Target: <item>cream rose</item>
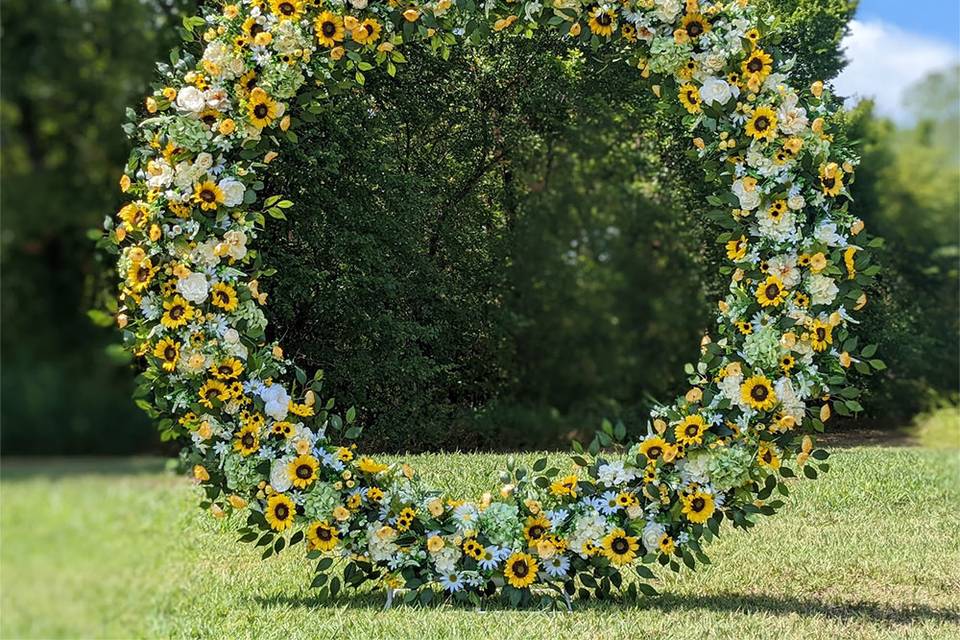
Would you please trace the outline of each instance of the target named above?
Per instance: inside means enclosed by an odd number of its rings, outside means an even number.
[[[176,98],[176,106],[180,111],[192,113],[198,113],[204,109],[206,102],[203,93],[193,86],[188,85],[180,89]]]
[[[187,300],[195,304],[199,304],[205,301],[209,292],[209,284],[205,275],[201,273],[191,273],[190,275],[179,280],[176,287],[178,292]]]

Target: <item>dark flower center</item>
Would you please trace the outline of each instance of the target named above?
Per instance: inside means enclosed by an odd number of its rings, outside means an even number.
[[[529,535],[531,539],[538,539],[544,535],[545,531],[544,526],[538,525],[533,525],[529,530]]]
[[[208,203],[215,202],[216,198],[216,194],[212,190],[208,189],[202,189],[199,194],[200,199]]]
[[[596,19],[599,24],[604,27],[609,26],[612,22],[612,17],[608,13],[602,12]]]
[[[685,428],[685,433],[688,437],[692,437],[696,436],[699,432],[699,426],[696,424],[690,424]]]
[[[833,188],[835,184],[835,178],[829,177],[825,177],[821,179],[823,186],[824,186],[829,189],[829,188]]]
[[[826,335],[826,331],[823,327],[816,329],[816,333],[818,340],[822,341],[825,339]]]
[[[335,34],[336,30],[336,25],[332,22],[323,22],[321,30],[324,36],[331,38]]]
[[[766,399],[768,395],[768,391],[765,385],[755,385],[751,391],[751,397],[758,401],[762,401]]]
[[[316,537],[322,541],[329,541],[333,538],[330,530],[323,527],[317,528]]]
[[[761,71],[763,67],[763,63],[760,59],[755,57],[750,60],[747,65],[748,70],[754,73]]]
[[[274,512],[275,517],[279,520],[285,520],[289,515],[289,508],[284,504],[280,504],[275,507]]]
[[[659,446],[655,446],[650,448],[647,452],[647,457],[650,459],[655,459],[661,456],[662,452],[662,448]]]
[[[244,447],[250,448],[254,446],[255,441],[254,437],[252,433],[247,433],[241,438],[241,442]]]
[[[765,116],[759,116],[755,121],[754,126],[758,131],[762,131],[766,130],[769,126],[769,119]]]
[[[526,562],[522,560],[518,560],[512,565],[513,573],[518,577],[523,578],[528,574],[529,570]]]
[[[704,30],[703,24],[695,21],[688,24],[687,28],[687,32],[690,37],[696,37],[702,34]]]
[[[294,14],[295,8],[293,4],[284,2],[286,3],[280,3],[279,8],[280,11],[283,15],[288,16]]]
[[[704,509],[706,503],[703,498],[697,497],[691,503],[692,510],[698,512]]]
[[[778,285],[774,284],[771,284],[766,287],[765,291],[765,295],[766,295],[768,299],[773,299],[777,297],[780,293],[780,289]]]
[[[299,478],[304,479],[309,479],[313,474],[313,468],[308,465],[299,465],[296,470],[296,474]]]
[[[267,117],[269,110],[266,104],[260,103],[254,107],[253,112],[256,117],[261,119]]]
[[[177,352],[175,348],[169,345],[164,351],[164,355],[165,359],[173,361],[177,357]]]
[[[611,544],[611,548],[616,554],[621,555],[627,553],[629,550],[630,546],[628,542],[625,538],[619,537],[613,540]]]

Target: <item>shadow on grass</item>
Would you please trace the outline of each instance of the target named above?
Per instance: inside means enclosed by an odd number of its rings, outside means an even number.
[[[70,458],[24,457],[2,457],[0,461],[0,480],[6,482],[42,479],[57,480],[79,476],[108,476],[160,474],[167,471],[172,460],[160,457],[74,457]]]
[[[625,611],[657,611],[668,612],[687,611],[693,613],[708,611],[718,613],[759,614],[820,616],[841,622],[857,620],[897,624],[910,624],[925,621],[960,624],[960,611],[918,605],[901,607],[884,603],[860,600],[847,602],[825,602],[810,598],[782,596],[749,595],[730,592],[710,595],[680,594],[665,593],[660,596],[631,598],[625,596],[603,600],[573,601],[574,612],[601,609],[621,608]],[[322,604],[316,597],[279,595],[255,598],[258,604],[265,607],[338,608],[360,610],[380,610],[384,608],[385,596],[381,591],[344,596]],[[502,601],[492,600],[484,603],[484,611],[509,611],[514,610]],[[425,608],[439,609],[449,606],[469,611],[474,608],[434,601]],[[396,604],[395,608],[413,610],[424,606]]]

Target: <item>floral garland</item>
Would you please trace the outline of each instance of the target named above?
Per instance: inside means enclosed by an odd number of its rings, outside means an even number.
[[[885,365],[848,333],[854,311],[866,305],[864,290],[878,271],[866,250],[877,242],[854,243],[865,225],[846,211],[856,157],[830,133],[840,109],[821,81],[801,91],[787,85],[791,62],[780,58],[773,19],[760,19],[746,1],[638,0],[599,4],[577,0],[473,1],[241,0],[184,23],[185,47],[160,66],[161,82],[146,100],[144,118],[131,111],[127,132],[136,142],[120,186],[132,198],[107,225],[101,244],[117,255],[121,283],[117,319],[126,343],[143,364],[135,399],[158,422],[164,438],[184,441],[183,454],[215,515],[246,511],[241,540],[264,548],[264,558],[304,541],[310,558],[320,558],[313,583],[323,598],[370,580],[407,589],[407,601],[433,599],[436,585],[464,602],[500,592],[514,605],[554,594],[603,595],[623,585],[626,572],[653,579],[648,563],[678,568],[706,560],[701,544],[719,535],[722,519],[744,528],[781,507],[785,479],[826,470],[827,451],[814,448],[811,436],[834,411],[846,415],[860,410],[858,389],[846,381],[851,366],[864,375]],[[310,123],[328,92],[364,83],[367,72],[394,74],[407,55],[447,55],[451,47],[484,40],[492,30],[523,37],[546,28],[573,46],[632,64],[692,132],[691,152],[717,190],[705,203],[730,262],[719,269],[730,281],[716,318],[715,339],[704,338],[699,363],[688,366],[690,390],[653,413],[645,436],[622,456],[606,457],[601,451],[625,439],[625,427],[606,423],[587,452],[576,444],[569,475],[539,459],[530,469],[510,465],[498,493],[473,502],[448,498],[422,484],[407,464],[387,465],[331,442],[358,435],[354,409],[335,414],[333,402],[320,403],[321,375],[309,378],[265,338],[263,277],[271,276],[251,242],[270,217],[283,219],[293,202],[265,194],[262,180],[282,136],[296,143],[295,126]],[[655,593],[643,580],[630,582],[629,590]]]

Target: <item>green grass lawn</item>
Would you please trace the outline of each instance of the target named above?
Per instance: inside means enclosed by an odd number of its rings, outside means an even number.
[[[819,481],[798,481],[785,509],[747,533],[725,529],[723,539],[709,548],[714,563],[697,571],[664,575],[658,586],[663,596],[632,601],[580,602],[572,614],[531,611],[477,611],[445,605],[381,611],[382,594],[365,594],[318,606],[307,587],[311,573],[301,548],[263,563],[252,547],[235,542],[231,522],[218,521],[195,508],[196,491],[188,481],[164,470],[163,460],[5,461],[2,470],[0,633],[4,638],[43,637],[415,638],[421,640],[436,638],[553,638],[732,637],[845,638],[960,637],[960,469],[956,450],[870,447],[835,451],[830,472]],[[423,455],[410,461],[433,482],[457,494],[476,496],[493,485],[493,474],[505,461],[498,455]]]

